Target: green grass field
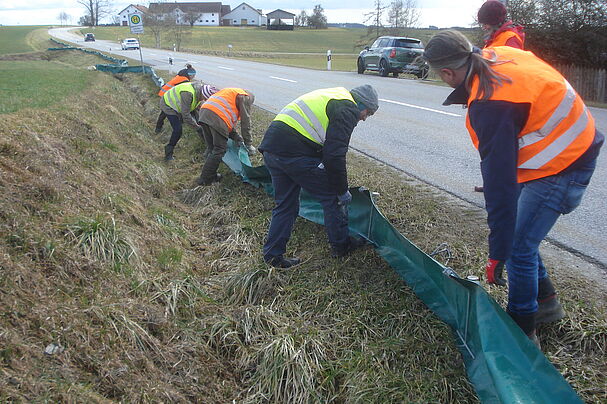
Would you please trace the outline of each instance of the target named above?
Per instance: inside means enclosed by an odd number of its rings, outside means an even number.
[[[271,31],[261,27],[193,27],[190,33],[186,35],[181,45],[181,50],[213,54],[268,63],[316,69],[326,69],[326,50],[332,50],[332,69],[340,71],[356,71],[356,56],[364,46],[371,44],[376,37],[376,33],[368,33],[367,28],[331,28],[323,30],[299,29],[292,31]],[[98,27],[80,29],[79,33],[93,32],[98,39],[118,41],[126,37],[133,36],[127,27]],[[406,35],[420,39],[425,43],[438,31],[426,29],[409,30]],[[154,47],[156,42],[148,29],[140,38],[143,46]],[[170,33],[166,33],[161,39],[161,48],[171,49],[174,41]],[[473,35],[473,30],[465,33]],[[228,45],[233,46],[228,53]]]
[[[70,68],[57,64],[38,60],[36,61],[0,61],[0,79],[3,96],[0,100],[0,114],[14,112],[24,107],[35,108],[42,108],[57,103],[69,95],[79,92],[87,86],[91,78],[96,73],[74,67]],[[28,80],[15,80],[15,77],[23,76],[23,72],[27,72]],[[70,79],[66,80],[67,75]]]
[[[48,28],[39,26],[0,26],[0,55],[4,54],[23,53],[30,52],[37,49],[33,43],[33,37],[37,36],[41,31],[46,32]]]
[[[193,27],[190,34],[186,35],[180,47],[199,51],[228,52],[228,45],[232,45],[232,52],[292,53],[325,53],[328,49],[335,53],[356,54],[366,45],[370,45],[375,38],[375,33],[368,34],[365,28],[331,28],[322,30],[304,29],[297,29],[293,31],[271,31],[261,27]],[[97,27],[81,29],[80,33],[93,32],[98,39],[115,40],[133,36],[127,27]],[[425,43],[438,31],[426,29],[409,30],[407,35],[420,39]],[[149,29],[141,37],[141,42],[146,46],[154,46],[155,40]],[[161,37],[161,48],[171,48],[174,41],[169,33]]]

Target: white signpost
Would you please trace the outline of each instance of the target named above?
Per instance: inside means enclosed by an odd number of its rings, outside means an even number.
[[[144,33],[143,21],[142,14],[137,12],[128,15],[129,26],[132,34],[137,34],[137,38],[139,43],[139,50],[142,69],[142,73],[146,74],[145,73],[141,48],[141,41],[139,35]]]

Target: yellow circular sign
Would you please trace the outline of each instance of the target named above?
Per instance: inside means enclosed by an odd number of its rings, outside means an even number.
[[[132,15],[130,19],[132,24],[139,24],[141,21],[141,19],[139,15]]]

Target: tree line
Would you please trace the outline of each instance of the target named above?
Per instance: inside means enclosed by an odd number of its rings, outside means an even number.
[[[526,34],[525,47],[551,63],[568,64],[597,68],[607,68],[607,0],[508,0],[508,6],[509,14],[513,21],[524,26]]]

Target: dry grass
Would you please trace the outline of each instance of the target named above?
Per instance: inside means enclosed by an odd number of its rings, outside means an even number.
[[[197,135],[187,129],[175,152],[175,163],[162,163],[162,145],[168,137],[168,128],[162,135],[153,135],[156,100],[152,86],[141,77],[98,74],[92,86],[82,94],[72,94],[62,104],[35,111],[24,109],[2,117],[0,129],[0,201],[0,343],[0,401],[35,402],[292,402],[380,403],[403,402],[477,402],[448,327],[437,320],[371,248],[343,260],[328,259],[329,250],[321,227],[298,218],[288,250],[304,258],[304,263],[290,270],[275,270],[263,264],[260,251],[273,202],[259,190],[242,183],[222,165],[223,182],[207,187],[195,187],[203,148]],[[380,192],[378,203],[385,215],[408,237],[429,253],[443,242],[450,248],[449,264],[461,274],[481,273],[487,232],[478,211],[467,210],[404,177],[397,182],[392,171],[353,154],[349,156],[350,181]],[[594,286],[577,281],[552,259],[568,318],[558,324],[543,328],[540,335],[547,354],[587,402],[607,401],[605,386],[605,311],[587,297]],[[257,109],[253,117],[255,138],[259,140],[271,116]],[[56,355],[44,355],[44,348],[53,342],[66,348]],[[490,288],[497,301],[505,302],[504,290]],[[70,54],[61,63],[78,63],[78,56]]]

